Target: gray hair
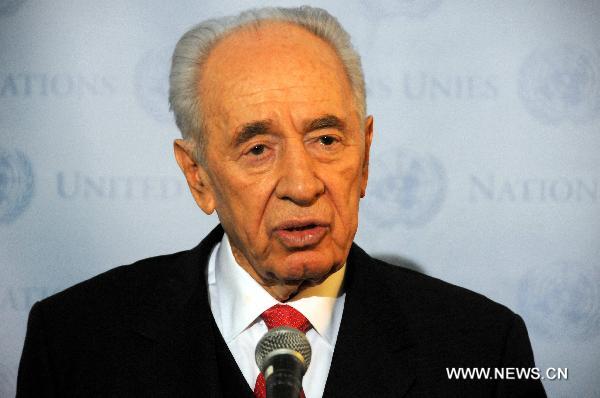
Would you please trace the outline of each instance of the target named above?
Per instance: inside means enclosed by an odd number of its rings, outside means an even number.
[[[195,158],[201,161],[204,157],[205,142],[204,138],[205,126],[201,111],[201,99],[197,86],[203,66],[210,52],[220,40],[229,34],[241,28],[250,26],[259,27],[262,21],[270,21],[291,23],[304,28],[330,44],[336,52],[342,63],[351,85],[359,119],[363,124],[366,113],[365,82],[359,54],[355,50],[351,43],[349,34],[345,31],[336,18],[323,9],[306,6],[295,8],[270,7],[247,10],[236,16],[230,16],[207,20],[195,26],[183,35],[177,44],[173,55],[170,76],[169,103],[174,114],[176,123],[182,134],[183,138],[195,144]]]

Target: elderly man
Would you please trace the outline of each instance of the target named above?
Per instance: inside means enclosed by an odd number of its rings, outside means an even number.
[[[175,141],[175,156],[198,206],[208,215],[216,210],[221,224],[191,251],[148,259],[107,272],[36,304],[32,309],[19,373],[18,397],[75,396],[264,397],[264,380],[253,360],[257,341],[273,326],[288,325],[305,330],[314,354],[303,383],[305,397],[466,396],[544,396],[540,381],[452,380],[446,370],[451,367],[534,367],[533,356],[523,321],[508,309],[474,293],[374,259],[352,243],[357,229],[359,202],[366,192],[374,120],[365,114],[365,92],[360,60],[341,25],[324,10],[305,7],[294,9],[259,9],[235,17],[206,21],[186,33],[175,48],[171,76],[170,102],[184,139]]]

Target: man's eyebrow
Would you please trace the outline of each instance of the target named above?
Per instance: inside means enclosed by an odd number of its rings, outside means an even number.
[[[245,124],[236,130],[233,141],[233,145],[237,147],[248,141],[254,137],[258,135],[262,135],[270,133],[272,123],[271,120],[259,120],[257,121],[253,121]]]
[[[325,129],[332,128],[345,132],[346,127],[346,123],[342,120],[336,116],[332,115],[325,115],[306,123],[304,130],[305,132],[309,132],[321,129]]]

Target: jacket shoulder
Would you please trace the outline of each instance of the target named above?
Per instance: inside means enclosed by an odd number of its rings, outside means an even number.
[[[504,323],[512,321],[516,314],[505,306],[490,299],[484,295],[424,274],[409,268],[411,263],[402,263],[395,265],[373,258],[372,265],[376,270],[375,274],[380,274],[381,282],[390,294],[394,295],[413,308],[421,309],[424,313],[441,316],[451,314],[465,320],[475,320],[479,322],[490,321]]]
[[[102,325],[106,327],[122,324],[138,309],[141,304],[154,294],[160,292],[181,272],[180,268],[185,265],[181,261],[189,251],[175,253],[143,259],[130,264],[116,267],[72,286],[64,290],[46,298],[35,304],[35,308],[55,325],[89,326],[94,325]]]

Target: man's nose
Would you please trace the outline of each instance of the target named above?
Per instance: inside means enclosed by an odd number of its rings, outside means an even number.
[[[315,161],[306,150],[302,144],[292,148],[287,148],[279,164],[280,170],[280,177],[276,189],[276,194],[279,199],[287,200],[291,201],[300,206],[308,206],[315,202],[325,191],[325,185],[322,180],[318,177],[316,167]]]

